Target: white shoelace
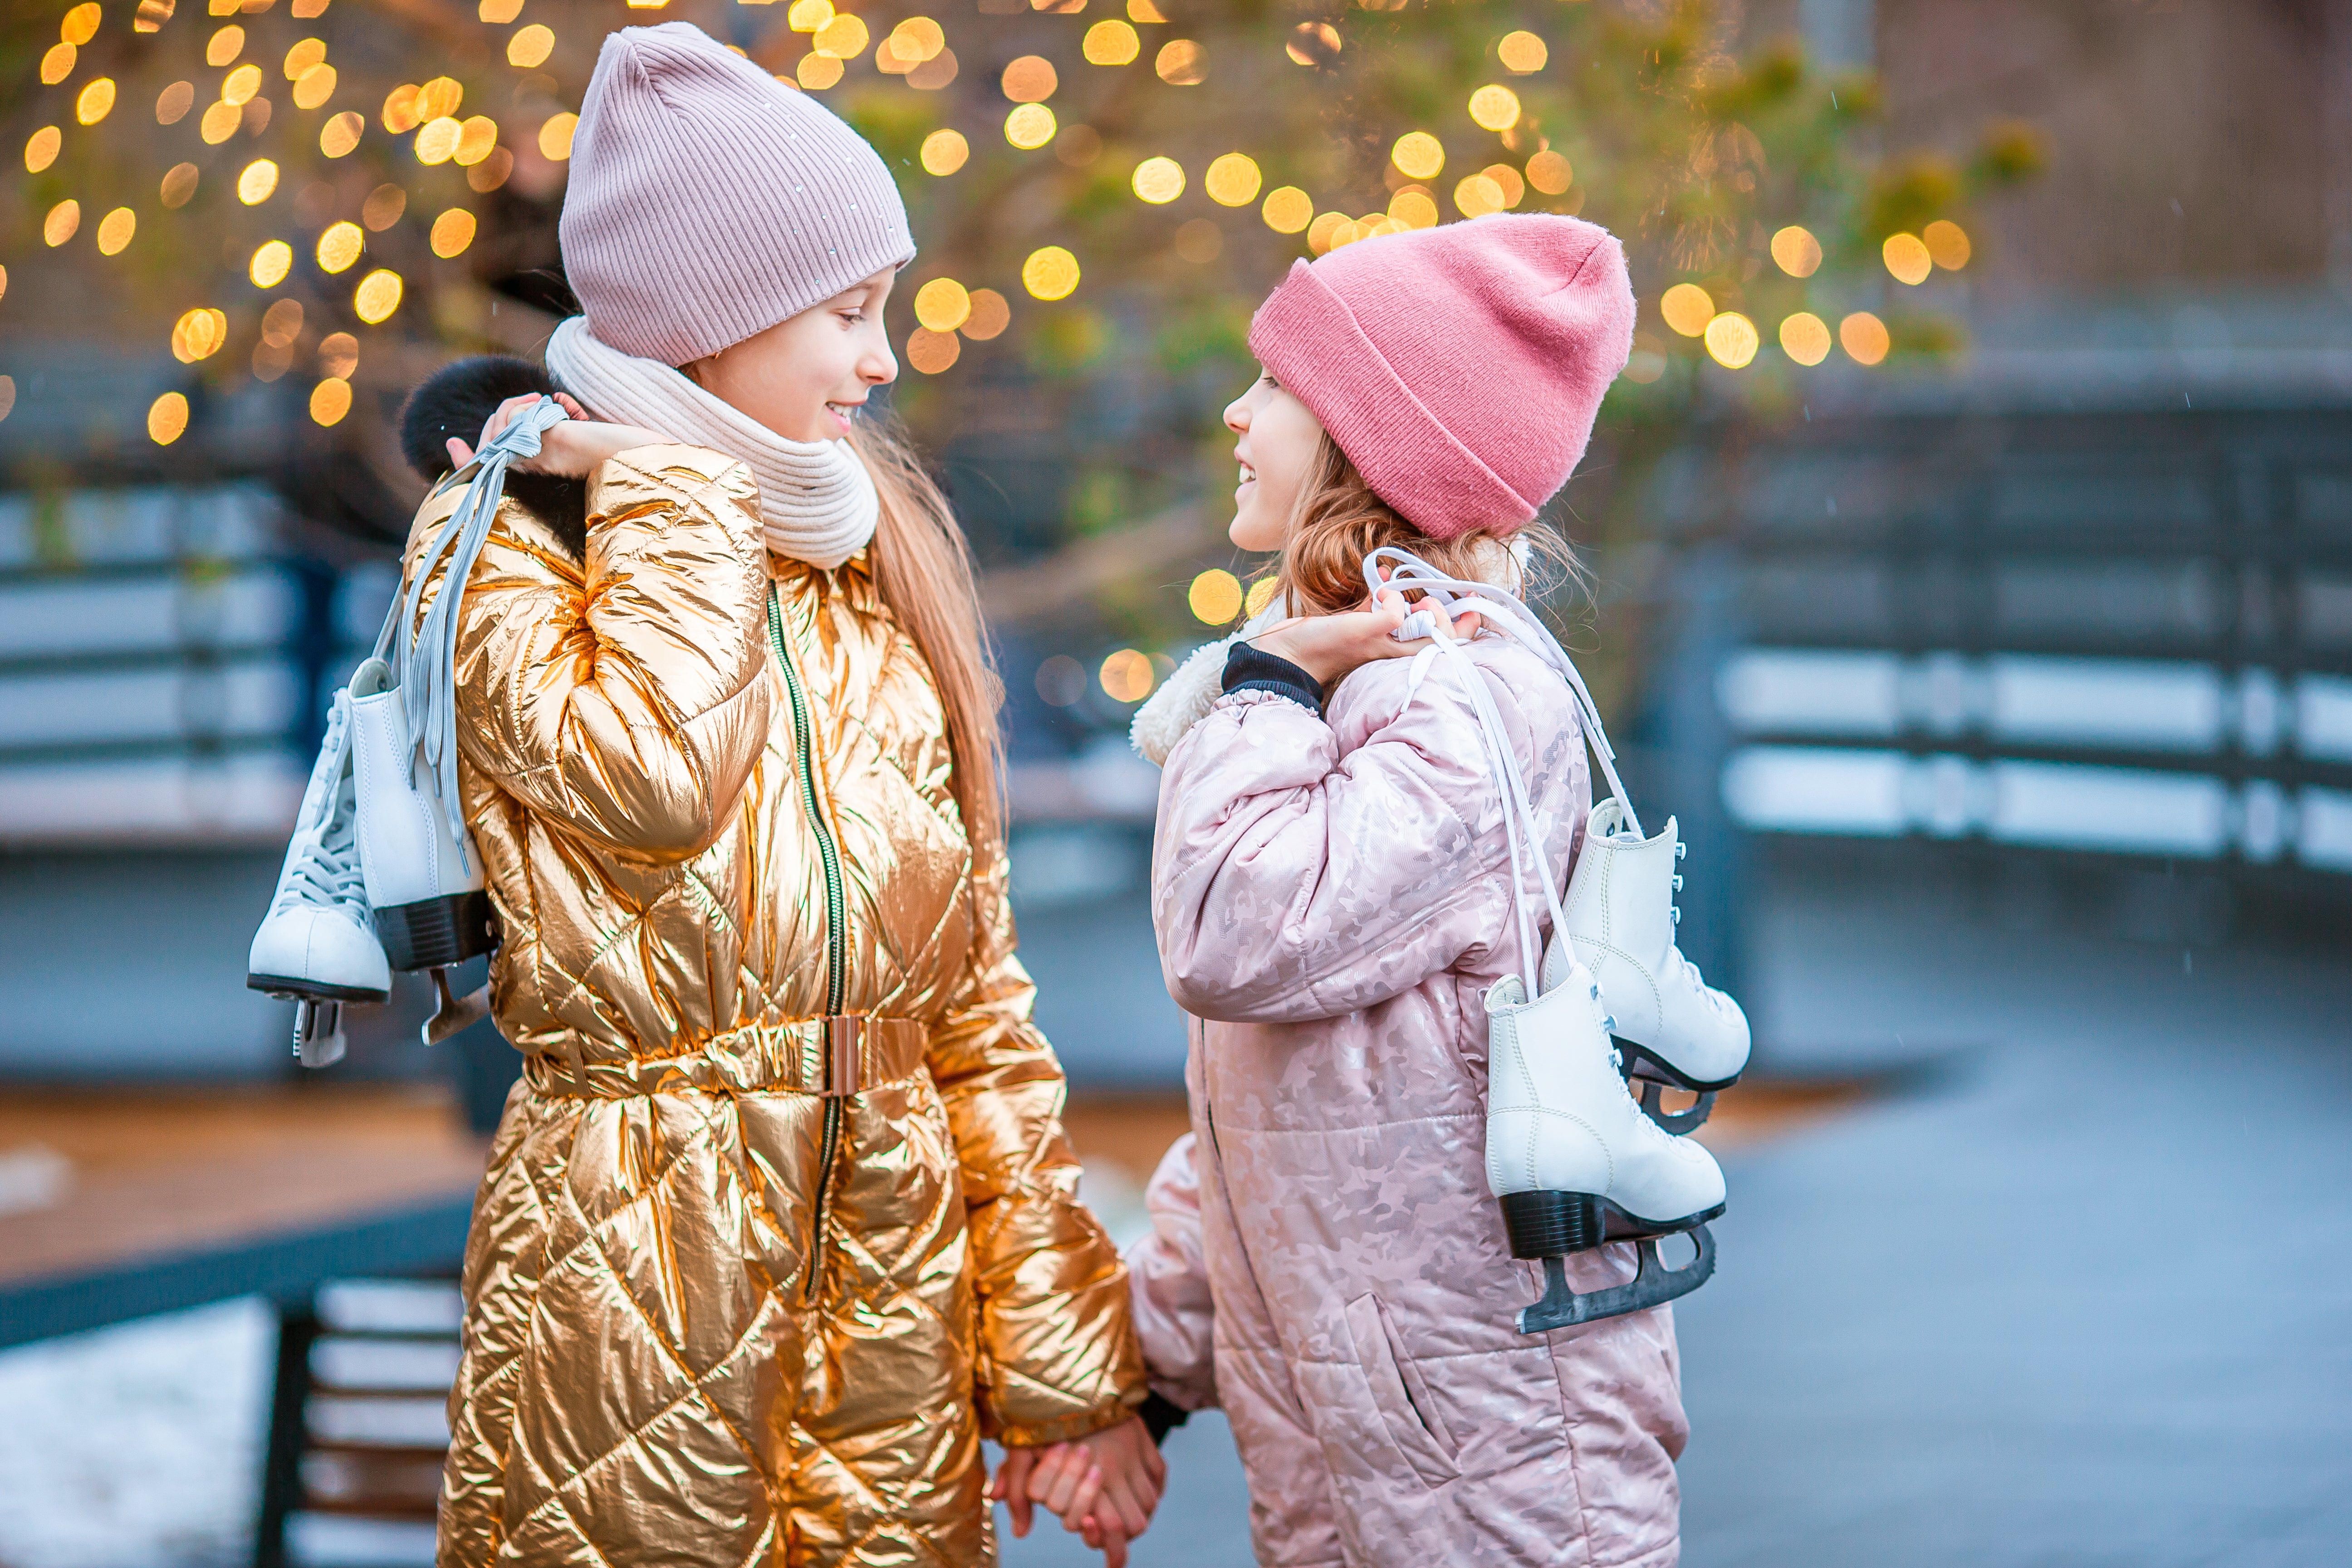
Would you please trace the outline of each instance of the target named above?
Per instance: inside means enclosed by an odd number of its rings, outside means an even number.
[[[300,902],[365,906],[362,868],[358,858],[355,833],[355,783],[347,773],[351,754],[348,695],[339,691],[330,716],[329,726],[305,799],[320,803],[320,809],[297,824],[297,837],[306,841],[288,869],[274,910]]]

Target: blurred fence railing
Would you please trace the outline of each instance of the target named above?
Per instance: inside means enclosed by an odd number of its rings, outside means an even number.
[[[1739,636],[1718,668],[1717,695],[1735,738],[1722,774],[1725,802],[1743,825],[1764,832],[1980,839],[2053,848],[2352,871],[2352,418],[2331,413],[2183,412],[2174,414],[1854,419],[1801,424],[1762,443],[1732,429],[1669,468],[1660,493],[1677,532],[1732,542],[1740,556]]]

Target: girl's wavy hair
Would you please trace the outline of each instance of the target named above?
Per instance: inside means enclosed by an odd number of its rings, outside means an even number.
[[[1554,591],[1567,584],[1589,594],[1590,576],[1567,541],[1545,520],[1497,530],[1481,529],[1442,542],[1423,533],[1376,494],[1327,431],[1319,437],[1316,458],[1291,517],[1285,548],[1274,569],[1276,587],[1298,615],[1329,615],[1359,608],[1365,599],[1362,560],[1377,547],[1402,546],[1451,576],[1509,584],[1539,614]]]

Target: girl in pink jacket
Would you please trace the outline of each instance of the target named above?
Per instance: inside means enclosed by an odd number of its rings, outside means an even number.
[[[1531,521],[1582,455],[1601,395],[1626,363],[1634,309],[1621,247],[1601,228],[1559,216],[1502,216],[1353,244],[1295,268],[1255,315],[1250,343],[1267,374],[1225,412],[1242,467],[1232,539],[1244,550],[1281,551],[1279,607],[1188,664],[1137,719],[1138,745],[1165,763],[1152,871],[1155,925],[1168,987],[1193,1020],[1187,1075],[1194,1131],[1169,1152],[1149,1194],[1156,1227],[1129,1256],[1137,1318],[1156,1393],[1182,1409],[1223,1408],[1250,1478],[1255,1552],[1265,1565],[1671,1564],[1679,1556],[1675,1458],[1686,1437],[1670,1308],[1524,1336],[1512,1317],[1538,1289],[1536,1268],[1513,1260],[1485,1170],[1486,989],[1521,966],[1504,808],[1472,707],[1414,658],[1433,644],[1392,640],[1407,609],[1394,594],[1366,608],[1361,563],[1378,546],[1401,545],[1454,576],[1516,585]],[[1571,863],[1591,801],[1584,742],[1559,676],[1521,644],[1437,610],[1437,628],[1485,679],[1554,868]],[[1632,1247],[1618,1243],[1570,1258],[1577,1289],[1609,1286],[1632,1274]]]

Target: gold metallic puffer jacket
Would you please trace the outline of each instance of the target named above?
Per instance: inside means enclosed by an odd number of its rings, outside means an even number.
[[[467,1313],[440,1523],[441,1568],[507,1563],[976,1563],[993,1558],[980,1439],[1038,1446],[1111,1426],[1144,1395],[1122,1265],[1098,1224],[1075,1200],[1078,1166],[1061,1128],[1062,1072],[1030,1018],[1032,985],[1014,955],[1002,853],[974,854],[955,804],[940,706],[923,659],[887,611],[861,559],[827,573],[764,552],[749,470],[711,450],[668,445],[622,453],[591,477],[584,562],[511,496],[502,507],[461,607],[457,664],[463,804],[505,931],[491,973],[497,1022],[527,1058],[480,1187],[465,1270]],[[446,485],[418,513],[410,561],[457,501]]]

